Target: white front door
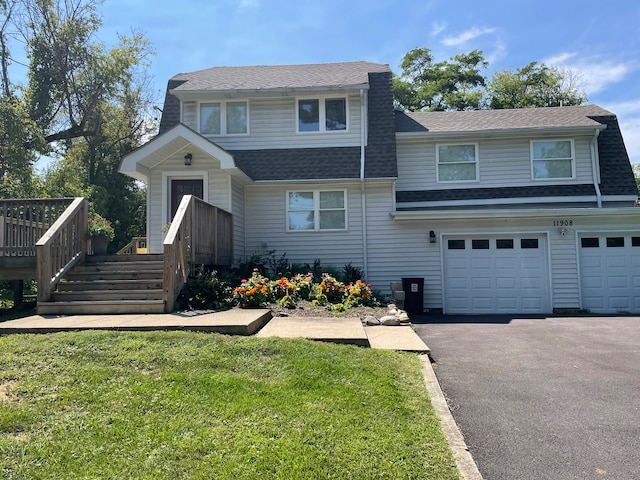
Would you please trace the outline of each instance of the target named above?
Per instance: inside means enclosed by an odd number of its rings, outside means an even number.
[[[595,313],[640,313],[640,232],[630,233],[612,233],[581,234],[579,241],[582,308]]]
[[[443,236],[444,262],[444,313],[454,314],[535,313],[551,313],[551,307],[548,268],[547,242],[545,234],[506,235]]]

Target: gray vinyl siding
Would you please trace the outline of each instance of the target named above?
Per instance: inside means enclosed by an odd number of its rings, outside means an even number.
[[[239,149],[243,150],[266,149],[356,146],[360,145],[361,120],[360,95],[348,95],[349,130],[345,132],[307,133],[297,134],[296,117],[296,97],[285,97],[260,99],[256,98],[249,99],[249,116],[250,122],[248,135],[224,136],[211,136],[207,137],[221,147],[230,151]],[[198,102],[183,102],[183,123],[194,130],[199,131],[198,118]]]
[[[244,185],[234,178],[231,178],[231,189],[232,201],[231,212],[233,216],[234,248],[234,263],[237,258],[243,258],[245,254],[245,216],[244,193]]]
[[[418,190],[429,188],[447,189],[472,188],[486,188],[575,183],[593,183],[590,143],[593,137],[583,136],[574,138],[576,165],[576,178],[571,180],[533,181],[531,177],[530,141],[539,138],[499,139],[482,140],[477,142],[469,139],[468,143],[478,143],[479,161],[479,182],[455,182],[437,183],[436,144],[445,142],[430,142],[426,140],[419,141],[412,139],[398,138],[397,149],[398,163],[397,191]],[[465,143],[464,140],[450,143]]]
[[[377,290],[388,296],[391,292],[390,282],[400,282],[403,277],[425,277],[424,305],[430,308],[441,308],[441,264],[439,246],[428,243],[428,231],[424,221],[416,222],[395,222],[390,215],[393,203],[393,191],[390,184],[381,184],[368,187],[367,192],[367,208],[368,252],[368,273],[367,280]]]
[[[354,266],[362,267],[363,261],[361,203],[359,184],[324,184],[304,185],[298,184],[269,186],[248,185],[245,190],[246,240],[245,255],[262,254],[273,251],[275,257],[281,257],[284,253],[290,262],[311,264],[318,258],[323,266],[333,266],[339,269],[351,261]],[[326,232],[319,231],[309,232],[287,232],[286,191],[334,190],[347,189],[347,230]]]
[[[556,231],[552,231],[550,235],[551,239],[551,264],[552,294],[553,308],[560,309],[578,309],[580,304],[579,283],[579,275],[577,257],[576,240],[575,236],[571,233],[564,236],[559,235]]]

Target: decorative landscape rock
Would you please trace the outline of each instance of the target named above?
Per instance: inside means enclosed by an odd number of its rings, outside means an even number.
[[[410,318],[406,311],[400,309],[393,303],[389,303],[387,306],[387,310],[384,315],[379,318],[372,315],[368,315],[363,319],[362,323],[367,326],[382,325],[389,326],[410,325]]]
[[[364,318],[364,323],[369,326],[380,325],[380,320],[377,318],[373,316],[368,316]]]

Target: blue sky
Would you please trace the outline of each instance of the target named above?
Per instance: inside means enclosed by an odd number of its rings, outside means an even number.
[[[417,46],[430,48],[437,60],[447,60],[453,55],[480,48],[489,62],[488,74],[497,69],[516,69],[534,61],[565,68],[577,73],[591,102],[617,113],[632,162],[640,164],[640,3],[635,0],[602,1],[590,0],[543,0],[516,2],[512,0],[348,0],[186,0],[179,2],[156,0],[105,0],[101,10],[103,26],[100,36],[107,44],[115,38],[116,33],[129,34],[132,28],[141,30],[152,43],[156,52],[150,72],[159,98],[163,97],[167,80],[175,74],[217,66],[312,63],[364,60],[388,64],[396,72],[404,54]]]

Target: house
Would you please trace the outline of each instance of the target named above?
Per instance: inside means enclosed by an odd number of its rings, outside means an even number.
[[[163,225],[170,221],[182,195],[193,194],[233,215],[233,250],[236,260],[271,249],[297,263],[320,259],[323,265],[342,266],[350,262],[362,268],[373,288],[390,294],[390,284],[405,278],[420,278],[421,310],[466,314],[499,313],[543,314],[558,311],[588,310],[595,313],[640,312],[640,209],[636,208],[638,192],[615,114],[594,105],[537,109],[406,113],[394,111],[390,68],[366,61],[312,65],[221,67],[177,75],[169,80],[158,136],[124,158],[119,171],[148,184],[147,238],[150,252],[162,252]]]

